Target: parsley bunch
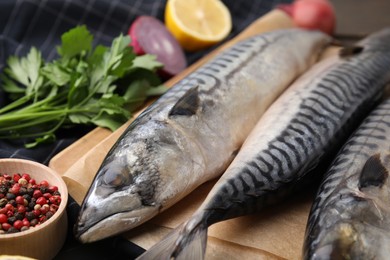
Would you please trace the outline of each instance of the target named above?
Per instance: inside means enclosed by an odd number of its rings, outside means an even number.
[[[132,111],[141,105],[149,96],[160,95],[166,91],[166,87],[162,85],[155,71],[163,65],[156,61],[156,56],[149,55],[136,56],[129,44],[130,37],[121,35],[114,39],[110,48],[100,45],[93,47],[93,37],[85,26],[78,26],[63,34],[61,38],[61,46],[57,47],[59,58],[49,62],[43,60],[41,54],[36,48],[32,47],[26,57],[17,58],[13,56],[8,59],[8,66],[1,77],[2,81],[2,87],[12,101],[4,107],[0,108],[0,138],[26,138],[29,142],[25,147],[33,147],[40,143],[55,140],[55,132],[61,127],[67,127],[77,124],[90,124],[115,130],[129,119]]]

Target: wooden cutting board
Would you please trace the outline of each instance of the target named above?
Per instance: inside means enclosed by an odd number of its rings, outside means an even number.
[[[209,228],[209,236],[206,259],[300,259],[301,251],[307,218],[312,199],[312,193],[304,193],[287,202],[272,208],[262,213],[230,220],[215,224]],[[80,204],[101,162],[110,148],[132,120],[113,133],[105,129],[97,128],[60,153],[51,160],[49,166],[61,174],[68,186],[69,192],[76,201]],[[126,238],[146,249],[156,243],[172,229],[188,218],[203,200],[216,181],[211,181],[202,185],[181,201],[155,218],[140,226],[124,234]],[[216,54],[240,40],[259,33],[280,28],[293,27],[292,21],[286,14],[278,10],[274,10],[256,21],[235,38],[223,45],[207,56],[203,58],[166,83],[167,86],[171,86],[200,66]],[[140,111],[133,116],[139,115]]]

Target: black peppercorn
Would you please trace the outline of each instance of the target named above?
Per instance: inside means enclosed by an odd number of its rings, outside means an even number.
[[[30,187],[28,188],[27,189],[27,194],[31,196],[33,195],[34,189]]]
[[[29,202],[31,201],[31,196],[28,194],[24,194],[23,197],[25,199]]]
[[[18,212],[17,211],[14,215],[14,216],[16,219],[17,220],[22,220],[24,217],[22,213]]]
[[[15,194],[9,192],[6,194],[6,198],[9,200],[14,200],[16,198]]]
[[[14,207],[18,206],[17,205],[16,201],[14,200],[16,199],[12,199],[7,202],[12,205]]]
[[[31,211],[32,212],[26,212],[25,217],[30,221],[36,218],[35,214]]]
[[[7,222],[11,225],[13,225],[16,220],[17,220],[15,216],[10,216],[9,218],[8,216],[8,221]]]
[[[33,226],[37,225],[38,223],[38,219],[34,218],[36,219],[32,219],[30,222],[30,225]]]
[[[27,193],[27,189],[25,187],[21,187],[19,191],[19,195],[25,195]]]
[[[20,231],[18,229],[14,227],[10,227],[7,232],[8,233],[16,233]]]
[[[48,220],[49,219],[55,214],[53,212],[49,211],[45,214]]]

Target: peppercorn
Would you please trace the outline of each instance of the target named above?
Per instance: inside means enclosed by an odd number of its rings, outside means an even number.
[[[8,223],[11,225],[13,225],[16,220],[17,220],[15,216],[12,216],[8,217]]]
[[[21,220],[17,220],[13,223],[13,227],[14,227],[19,230],[23,227],[23,221]]]
[[[21,187],[19,191],[19,195],[23,195],[27,193],[27,188],[23,187]],[[21,178],[19,181],[20,184],[20,180],[22,180]]]
[[[25,199],[29,202],[31,201],[31,196],[28,194],[24,194],[23,197]]]
[[[36,226],[38,223],[38,219],[35,218],[31,220],[30,223],[31,226]]]
[[[8,192],[6,195],[7,200],[12,200],[16,198],[15,194],[13,193]]]
[[[32,194],[33,198],[37,199],[41,197],[42,197],[43,193],[39,190],[34,190],[33,195]]]
[[[23,231],[35,226],[39,225],[52,217],[58,209],[61,202],[61,196],[57,186],[50,185],[47,181],[43,180],[38,184],[27,173],[10,175],[0,173],[0,234],[7,233],[11,233]]]
[[[8,235],[9,234],[12,233],[16,233],[20,231],[16,228],[12,226],[7,230]]]
[[[35,205],[36,205],[35,202],[30,202],[29,201],[28,206],[29,211],[33,210]]]
[[[49,185],[49,184],[46,180],[42,180],[40,183],[41,188],[42,187],[46,187],[46,189]]]
[[[13,179],[15,182],[19,182],[18,181],[21,177],[22,176],[18,173],[17,173],[13,175]]]
[[[17,207],[17,204],[15,200],[13,199],[11,200],[10,200],[7,202],[13,206],[13,207]]]
[[[58,187],[56,186],[50,186],[48,189],[50,193],[54,193],[54,192],[58,191]]]
[[[5,194],[3,193],[7,193],[8,189],[6,186],[0,186],[0,193]]]
[[[8,231],[11,226],[11,224],[7,223],[2,223],[2,228],[4,231]]]
[[[4,207],[7,203],[9,201],[5,198],[2,198],[1,200],[0,198],[0,207]]]
[[[28,187],[27,190],[27,194],[31,196],[33,196],[34,189],[32,187]]]
[[[22,231],[20,232],[25,231],[29,229],[29,226],[22,226],[23,227],[19,230]]]
[[[21,212],[16,212],[14,215],[14,217],[18,220],[22,220],[24,217],[24,211],[23,213]]]
[[[52,194],[49,192],[47,192],[43,194],[43,197],[47,199],[51,199],[49,198],[52,197]]]
[[[42,205],[47,204],[47,199],[42,196],[42,197],[37,198],[37,199],[36,203]]]
[[[25,216],[27,219],[27,220],[31,222],[31,220],[35,219],[36,217],[34,213],[32,212],[26,212]]]
[[[24,197],[23,197],[19,195],[15,198],[16,203],[19,204],[24,204]]]
[[[48,211],[45,215],[47,219],[49,219],[55,214],[51,211]]]
[[[22,213],[22,214],[26,212],[26,207],[23,205],[18,205],[17,207],[17,211],[18,213]]]
[[[0,224],[5,223],[7,223],[8,219],[7,215],[3,214],[0,214]]]
[[[21,177],[18,181],[19,184],[23,185],[27,185],[28,183],[28,181],[26,179],[22,178]]]
[[[42,186],[40,188],[41,193],[43,194],[47,192],[48,191],[48,187]]]
[[[22,178],[27,179],[25,180],[30,181],[31,177],[29,174],[25,173],[23,173],[22,176]]]

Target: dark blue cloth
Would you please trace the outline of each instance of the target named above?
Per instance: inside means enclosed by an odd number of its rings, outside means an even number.
[[[95,43],[110,45],[113,38],[122,33],[126,34],[133,20],[140,15],[150,15],[158,18],[163,21],[164,11],[166,1],[161,0],[36,0],[0,0],[0,71],[4,68],[7,58],[11,55],[21,56],[26,54],[32,46],[36,46],[42,53],[45,59],[50,60],[56,57],[56,47],[60,42],[60,36],[69,29],[84,23],[94,35]],[[133,259],[145,250],[119,236],[86,245],[82,245],[73,238],[72,227],[80,208],[70,196],[67,210],[69,219],[69,232],[66,243],[55,259]],[[37,161],[47,165],[52,157],[92,129],[91,127],[76,127],[69,130],[58,132],[58,140],[54,143],[45,145],[32,149],[24,149],[23,140],[12,142],[5,140],[0,140],[0,158],[22,158]],[[235,36],[252,22],[273,8],[280,3],[292,2],[290,0],[223,0],[231,13],[233,21],[233,28],[227,40]],[[191,64],[218,46],[194,53],[186,53],[187,63]],[[0,107],[4,105],[7,100],[0,86]]]

